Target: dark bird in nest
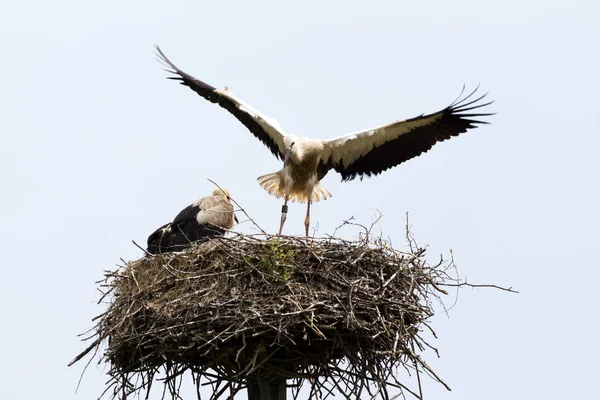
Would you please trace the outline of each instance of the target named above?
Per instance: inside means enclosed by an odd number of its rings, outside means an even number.
[[[228,191],[224,189],[215,189],[211,195],[196,201],[181,211],[174,220],[160,227],[148,237],[147,246],[148,253],[155,254],[181,250],[189,246],[193,243],[217,236],[221,236],[237,222],[230,196]]]
[[[283,161],[283,168],[278,172],[258,177],[259,184],[272,195],[284,199],[279,232],[281,233],[286,218],[288,201],[307,202],[307,211],[304,223],[307,237],[309,232],[311,203],[329,198],[331,194],[320,182],[332,168],[341,175],[343,181],[375,175],[428,151],[437,143],[451,138],[487,122],[478,118],[493,115],[480,110],[493,102],[482,102],[486,95],[475,95],[477,88],[465,96],[461,93],[455,101],[445,108],[430,114],[422,115],[355,132],[327,140],[298,136],[286,133],[275,120],[262,114],[231,93],[229,89],[219,90],[177,68],[157,46],[158,57],[176,77],[169,77],[190,88],[205,99],[224,108],[236,118],[256,137],[268,147],[275,157]]]

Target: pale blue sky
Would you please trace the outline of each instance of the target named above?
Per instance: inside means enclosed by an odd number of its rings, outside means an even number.
[[[182,69],[218,88],[227,85],[235,94],[276,120],[290,133],[326,138],[437,110],[455,99],[464,83],[490,92],[497,114],[489,125],[438,145],[427,154],[370,180],[342,183],[334,172],[322,181],[334,197],[313,207],[312,221],[326,234],[351,215],[368,224],[377,209],[385,214],[381,229],[399,246],[403,246],[403,217],[408,210],[418,242],[428,244],[431,261],[452,248],[461,273],[473,282],[515,286],[521,295],[485,290],[463,290],[448,319],[442,312],[434,318],[441,358],[425,357],[453,389],[450,393],[426,379],[424,392],[429,399],[465,400],[594,398],[598,372],[598,251],[600,216],[598,182],[600,62],[599,6],[593,1],[415,2],[302,1],[293,6],[280,1],[223,2],[0,1],[0,111],[2,194],[0,212],[3,273],[0,303],[1,399],[91,399],[102,393],[106,368],[92,364],[84,377],[79,393],[73,394],[84,362],[68,369],[65,365],[84,347],[75,336],[91,327],[91,318],[101,312],[95,282],[122,257],[129,260],[141,256],[130,240],[144,243],[147,235],[192,201],[212,191],[208,177],[227,187],[264,229],[276,232],[281,203],[260,188],[255,177],[278,170],[282,164],[231,115],[167,79],[152,55],[155,43]],[[285,233],[302,234],[305,207],[292,204]]]

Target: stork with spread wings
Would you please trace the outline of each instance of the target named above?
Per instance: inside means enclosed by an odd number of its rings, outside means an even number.
[[[297,136],[285,133],[276,121],[262,114],[232,94],[227,88],[219,90],[187,74],[174,65],[157,46],[158,57],[175,76],[169,77],[190,88],[205,99],[222,107],[231,113],[277,157],[283,161],[283,168],[278,172],[258,177],[259,184],[271,194],[279,198],[284,198],[279,233],[281,233],[287,214],[287,203],[296,201],[307,203],[305,226],[307,237],[310,224],[310,203],[331,197],[330,193],[319,181],[332,169],[339,173],[344,181],[376,175],[388,169],[428,151],[436,143],[458,135],[487,122],[477,119],[494,114],[481,112],[482,108],[493,102],[483,102],[485,95],[476,96],[476,89],[463,97],[463,91],[457,100],[442,110],[430,114],[392,123],[326,140]]]

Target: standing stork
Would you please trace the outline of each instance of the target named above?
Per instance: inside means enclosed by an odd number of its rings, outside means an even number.
[[[221,236],[237,222],[231,202],[229,192],[224,189],[216,188],[211,195],[198,200],[182,210],[173,221],[162,226],[149,236],[147,243],[147,251],[151,254],[155,254],[181,250],[196,242],[217,236]]]
[[[477,88],[462,98],[464,90],[452,104],[437,112],[352,133],[329,140],[323,140],[286,134],[276,121],[260,113],[231,93],[227,88],[219,90],[182,71],[167,58],[157,45],[158,58],[168,67],[167,71],[178,76],[169,77],[190,88],[205,99],[224,108],[240,121],[244,126],[269,148],[273,155],[283,161],[283,168],[278,172],[258,177],[259,184],[272,195],[284,199],[279,231],[280,235],[286,219],[289,201],[307,202],[307,210],[304,224],[307,237],[309,232],[311,203],[331,197],[331,193],[321,185],[320,180],[332,169],[341,174],[343,182],[359,177],[375,175],[428,151],[436,143],[458,135],[487,122],[478,120],[478,117],[493,115],[493,113],[482,113],[478,110],[493,102],[480,102],[486,95],[474,96]]]

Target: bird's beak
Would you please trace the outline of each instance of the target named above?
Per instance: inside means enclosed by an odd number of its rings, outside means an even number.
[[[235,223],[239,224],[239,221],[236,215],[234,213],[234,219]]]
[[[291,148],[286,148],[284,156],[284,168],[288,163],[290,158],[291,152]]]

